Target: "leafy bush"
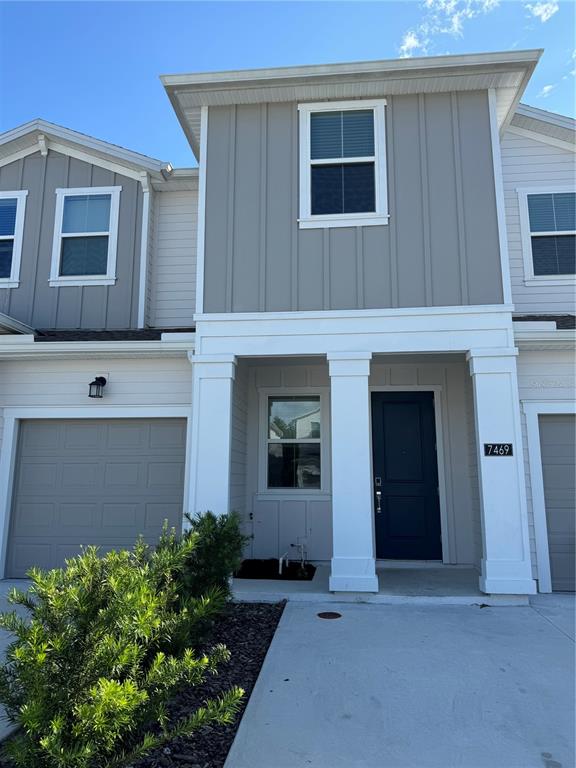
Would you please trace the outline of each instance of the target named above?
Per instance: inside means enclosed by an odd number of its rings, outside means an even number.
[[[240,531],[240,516],[235,512],[225,515],[215,515],[211,511],[196,515],[185,515],[188,525],[183,535],[183,541],[195,540],[196,544],[186,557],[184,566],[179,574],[179,592],[184,597],[198,597],[207,594],[209,590],[217,589],[223,596],[230,597],[229,579],[240,566],[244,547],[247,539]],[[159,544],[159,549],[166,548],[170,550],[178,545],[172,534],[164,534]]]
[[[229,654],[223,645],[216,646],[206,655],[196,655],[190,646],[177,655],[167,652],[176,636],[183,636],[189,628],[206,621],[218,607],[208,596],[183,599],[177,595],[178,578],[197,545],[199,537],[191,535],[170,547],[162,547],[153,552],[140,541],[133,551],[111,552],[100,558],[97,549],[89,546],[80,556],[68,560],[66,568],[46,572],[31,570],[32,586],[28,593],[12,590],[10,603],[24,607],[28,615],[23,619],[14,612],[0,615],[0,626],[17,635],[0,670],[0,698],[11,720],[22,727],[5,746],[6,753],[16,766],[40,768],[111,768],[125,765],[176,736],[188,734],[202,725],[232,722],[244,692],[236,688],[173,724],[168,720],[166,703],[182,685],[198,685],[210,674],[215,674],[220,663],[227,661]]]

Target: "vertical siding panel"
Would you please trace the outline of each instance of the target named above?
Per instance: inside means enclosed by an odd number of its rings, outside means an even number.
[[[426,306],[425,275],[423,244],[423,214],[421,198],[421,185],[419,147],[420,146],[418,96],[411,96],[395,99],[394,106],[395,117],[394,124],[394,143],[397,171],[395,182],[395,216],[397,223],[397,262],[399,293],[399,306]]]
[[[260,186],[261,139],[262,123],[261,119],[262,105],[239,105],[237,109],[235,159],[235,188],[234,224],[232,259],[232,311],[239,312],[259,309],[260,261],[261,227]]]
[[[264,215],[266,219],[264,265],[266,278],[264,300],[264,310],[287,311],[296,309],[292,301],[291,289],[292,279],[292,270],[295,265],[296,239],[291,220],[293,205],[293,190],[290,183],[292,172],[292,158],[291,154],[292,138],[292,107],[288,104],[269,104],[268,110],[267,155],[267,172],[265,176],[266,187],[268,192],[264,200]],[[278,178],[284,181],[278,183]]]
[[[316,230],[298,230],[298,237],[299,241],[298,256],[298,310],[304,310],[323,309],[323,281],[324,277],[323,264],[323,229]]]
[[[207,165],[208,171],[206,179],[205,262],[204,267],[204,308],[206,312],[217,312],[228,311],[226,286],[228,241],[230,233],[228,223],[231,214],[229,190],[233,187],[229,176],[230,136],[230,122],[232,118],[232,109],[223,107],[210,107],[208,115]]]
[[[117,247],[118,258],[116,274],[117,278],[115,286],[109,288],[109,295],[107,313],[107,328],[125,328],[130,326],[132,315],[132,290],[133,280],[138,285],[138,268],[134,264],[135,232],[135,223],[138,217],[138,208],[142,206],[139,197],[140,183],[131,179],[117,178],[115,184],[121,184],[119,223]]]
[[[233,278],[234,258],[237,252],[234,241],[235,231],[236,203],[237,199],[236,192],[237,181],[235,177],[237,142],[237,107],[233,106],[231,110],[229,128],[229,149],[228,164],[229,170],[227,178],[228,182],[225,192],[228,198],[228,209],[227,226],[228,236],[226,254],[226,278],[225,282],[226,294],[226,311],[233,311]],[[252,275],[253,280],[256,275]]]
[[[362,227],[355,227],[355,246],[356,268],[356,306],[360,308],[365,308],[364,289],[364,256],[363,231]]]
[[[393,234],[390,227],[365,227],[362,232],[364,268],[364,308],[381,308],[393,306],[393,289],[395,284],[391,278],[392,266],[392,253],[390,242]]]
[[[467,261],[465,229],[464,200],[462,177],[461,147],[459,138],[460,132],[457,95],[453,92],[450,96],[451,135],[454,157],[454,176],[456,195],[458,250],[458,272],[460,280],[460,297],[462,304],[469,304],[467,265]]]
[[[387,100],[386,113],[387,168],[389,219],[388,227],[389,237],[389,278],[390,284],[389,293],[390,307],[399,307],[398,261],[398,238],[396,212],[397,208],[396,201],[396,154],[394,138],[395,132],[395,110],[396,98],[391,98]],[[367,290],[371,282],[372,273],[367,280]],[[381,306],[377,303],[372,305],[368,302],[367,306]]]
[[[266,282],[267,260],[266,236],[267,230],[267,198],[268,194],[267,179],[268,157],[268,104],[263,104],[260,111],[260,138],[259,161],[259,214],[260,226],[258,250],[258,273],[259,277],[258,286],[258,307],[261,312],[266,309]]]
[[[421,182],[422,226],[422,235],[424,262],[424,271],[426,306],[433,305],[432,288],[431,252],[431,235],[429,201],[430,190],[429,186],[427,144],[427,136],[429,128],[427,124],[427,111],[428,101],[424,95],[420,93],[418,102],[420,166]],[[429,126],[433,131],[436,127]]]
[[[461,302],[457,204],[455,184],[454,155],[454,146],[452,142],[450,103],[450,95],[436,95],[426,98],[427,123],[429,127],[425,137],[427,170],[427,199],[429,211],[429,250],[431,286],[432,292],[429,298],[432,305],[439,306],[453,305]]]
[[[329,309],[354,309],[358,307],[357,290],[357,266],[358,260],[356,244],[356,228],[335,228],[327,231],[329,235],[329,281],[330,288]]]
[[[471,304],[488,304],[503,301],[500,258],[496,211],[495,192],[490,136],[489,113],[486,93],[458,93],[462,173],[465,207],[467,267],[469,296]]]
[[[290,179],[292,192],[291,199],[292,204],[290,221],[291,239],[291,307],[294,311],[300,308],[300,301],[299,284],[298,280],[299,274],[300,254],[299,245],[298,228],[294,226],[294,222],[297,222],[299,215],[299,166],[298,125],[298,114],[296,105],[292,105],[292,111],[290,124],[291,128],[290,154],[291,162],[291,172]]]

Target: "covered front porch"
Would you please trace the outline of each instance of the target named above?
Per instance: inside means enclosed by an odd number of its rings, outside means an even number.
[[[468,603],[483,601],[487,594],[525,595],[533,592],[519,442],[516,438],[515,360],[510,356],[471,356],[460,353],[406,354],[330,353],[326,356],[240,357],[193,362],[196,380],[194,413],[193,430],[203,431],[203,416],[212,408],[211,432],[197,448],[191,484],[197,483],[196,509],[230,509],[240,513],[248,540],[247,559],[287,558],[294,561],[303,557],[318,567],[311,583],[238,580],[233,588],[238,599],[274,598],[305,599],[329,594],[386,602],[435,599]],[[512,457],[484,457],[483,444],[489,436],[514,444]],[[198,468],[212,451],[212,464],[200,475]],[[226,475],[216,477],[212,469],[219,464]],[[221,444],[219,438],[229,431],[229,444]]]

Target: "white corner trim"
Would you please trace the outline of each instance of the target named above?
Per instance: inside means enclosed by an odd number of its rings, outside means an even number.
[[[119,214],[121,186],[103,187],[61,188],[55,189],[56,199],[56,204],[51,265],[49,284],[52,287],[101,285],[112,285],[116,279],[116,266]],[[108,236],[107,271],[105,275],[91,275],[63,276],[59,275],[62,234],[62,229],[65,198],[82,195],[97,195],[100,194],[110,194],[111,198],[109,227],[107,231],[95,233],[76,233],[80,236],[89,236],[104,235]]]
[[[549,414],[576,414],[576,404],[572,401],[527,401],[523,400],[522,405],[526,419],[528,456],[532,497],[533,523],[534,523],[539,592],[548,593],[552,591],[549,546],[548,539],[543,476],[540,442],[539,416]]]
[[[495,89],[490,89],[488,93],[490,129],[491,137],[491,144],[496,202],[498,234],[502,278],[503,296],[503,301],[508,304],[512,303],[511,273],[508,249],[508,234],[506,224],[504,190],[500,138],[497,114],[497,101]]]
[[[13,235],[0,236],[0,241],[9,240],[13,240],[13,247],[11,269],[11,273],[9,277],[0,279],[0,288],[17,288],[19,285],[22,250],[24,226],[26,201],[28,190],[19,190],[17,191],[0,191],[0,199],[9,199],[16,198],[16,215]]]
[[[140,256],[139,261],[139,286],[138,299],[137,322],[138,328],[144,328],[146,316],[146,296],[147,284],[149,237],[150,213],[152,198],[150,180],[148,173],[142,173],[140,180],[143,193],[141,231]]]
[[[370,386],[370,392],[408,392],[412,391],[433,393],[436,440],[437,449],[436,453],[437,459],[438,481],[442,550],[442,563],[447,564],[456,564],[456,549],[450,538],[455,535],[455,519],[450,525],[448,511],[448,497],[443,422],[443,403],[444,393],[442,385],[383,385],[383,386]],[[371,422],[370,444],[372,447],[372,426]],[[452,515],[456,515],[456,510],[452,510]]]
[[[388,205],[385,116],[386,99],[363,99],[361,100],[333,101],[299,104],[299,215],[298,224],[300,229],[357,226],[387,225],[389,218]],[[371,109],[374,115],[374,158],[356,158],[357,160],[374,162],[375,176],[375,212],[353,214],[311,215],[311,169],[312,161],[310,157],[310,117],[313,112],[352,110]],[[352,158],[334,159],[335,163],[355,160]]]
[[[5,408],[3,414],[4,422],[2,444],[0,450],[0,579],[5,577],[6,557],[16,462],[16,452],[20,421],[26,419],[81,419],[142,418],[185,418],[189,426],[191,418],[191,408],[184,406],[109,406],[101,407],[93,406],[63,407],[39,407]],[[186,450],[185,468],[184,499],[186,499],[189,480],[189,450]]]
[[[196,289],[196,313],[203,313],[205,258],[205,233],[206,197],[207,153],[208,131],[208,107],[202,105],[200,119],[200,147],[199,170],[197,235]]]

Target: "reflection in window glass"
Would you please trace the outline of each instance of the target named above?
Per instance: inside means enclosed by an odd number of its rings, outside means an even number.
[[[284,396],[268,398],[268,423],[267,484],[269,488],[304,489],[308,488],[319,489],[321,485],[321,405],[319,396]]]

